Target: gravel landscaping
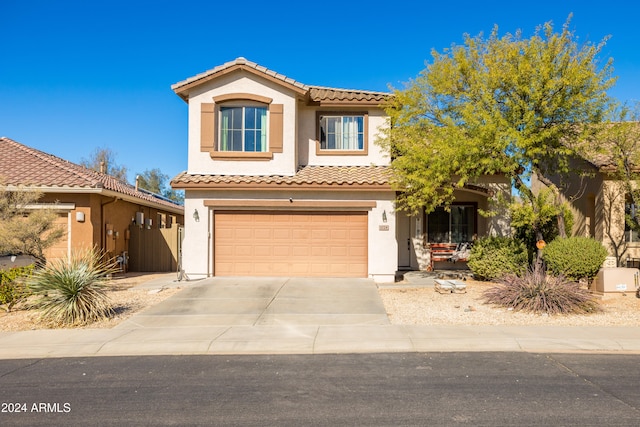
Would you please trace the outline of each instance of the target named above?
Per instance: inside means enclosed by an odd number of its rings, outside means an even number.
[[[379,291],[390,320],[392,324],[407,325],[551,325],[574,326],[592,325],[597,326],[640,326],[640,299],[636,298],[635,292],[621,293],[608,293],[597,297],[603,312],[586,315],[539,315],[513,311],[483,303],[482,291],[493,285],[492,283],[467,280],[467,293],[436,293],[433,287],[414,287],[409,283],[400,283],[394,286],[382,287]]]

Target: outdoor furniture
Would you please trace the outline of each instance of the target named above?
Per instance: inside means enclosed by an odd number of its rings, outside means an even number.
[[[430,268],[433,272],[435,262],[440,261],[450,261],[455,251],[457,244],[443,243],[430,243]]]
[[[471,243],[464,242],[462,243],[433,243],[429,244],[430,252],[430,270],[433,271],[435,266],[435,262],[440,261],[457,262],[459,261],[466,262],[470,254],[471,247]]]

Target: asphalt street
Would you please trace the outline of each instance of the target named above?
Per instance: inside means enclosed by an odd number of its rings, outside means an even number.
[[[0,426],[62,425],[66,426],[179,425],[259,426],[304,425],[332,426],[347,425],[386,426],[464,425],[523,425],[638,426],[640,418],[640,372],[638,355],[592,354],[550,354],[494,352],[470,353],[397,353],[322,355],[236,356],[157,356],[0,360]]]

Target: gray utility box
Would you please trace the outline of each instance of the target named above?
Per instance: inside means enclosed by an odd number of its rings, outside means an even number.
[[[633,268],[602,268],[599,271],[594,281],[595,291],[601,293],[618,292],[622,293],[627,292],[635,292],[638,285],[640,270]]]

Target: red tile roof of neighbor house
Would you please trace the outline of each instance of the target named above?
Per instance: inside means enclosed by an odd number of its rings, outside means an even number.
[[[178,95],[187,101],[188,97],[186,93],[190,88],[213,79],[226,73],[232,71],[244,69],[255,74],[262,75],[266,77],[288,86],[301,94],[305,94],[311,102],[326,103],[353,103],[380,104],[386,100],[392,94],[384,92],[356,90],[307,85],[283,75],[242,57],[239,57],[234,60],[218,66],[199,74],[172,85],[171,87]]]
[[[20,185],[37,187],[47,192],[66,191],[70,189],[93,189],[97,192],[107,190],[137,199],[140,204],[149,205],[149,204],[165,206],[174,210],[184,208],[176,204],[145,191],[138,190],[133,186],[112,176],[92,170],[44,152],[32,148],[5,137],[0,137],[0,183],[7,185]]]
[[[209,187],[223,187],[232,186],[236,188],[261,186],[288,187],[296,187],[300,188],[311,187],[340,188],[358,189],[365,188],[375,188],[383,190],[391,189],[389,182],[390,170],[389,166],[302,166],[294,176],[256,176],[201,174],[191,174],[184,172],[175,177],[171,183],[174,188]]]

